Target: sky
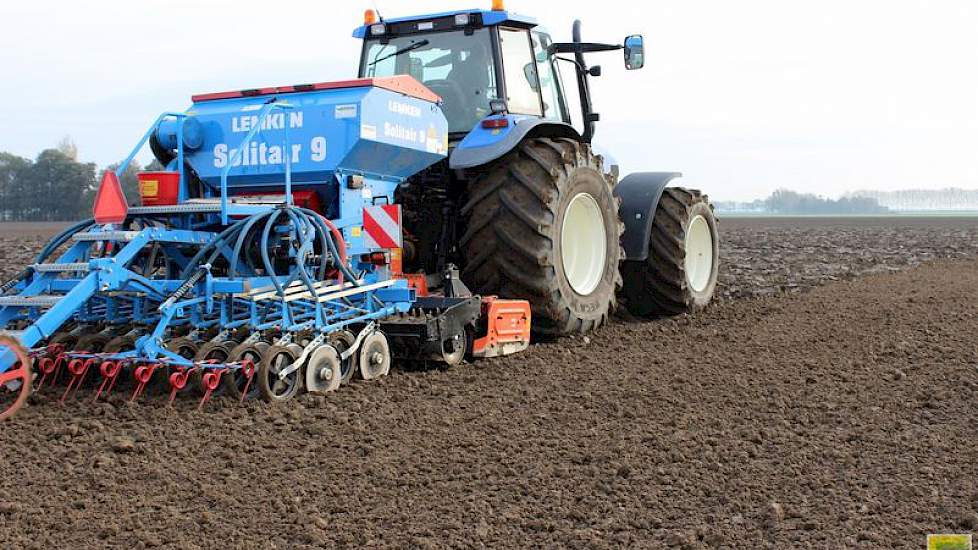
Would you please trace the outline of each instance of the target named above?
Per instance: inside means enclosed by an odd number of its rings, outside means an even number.
[[[833,197],[855,189],[978,188],[978,6],[974,0],[826,0],[804,2],[777,0],[657,0],[647,1],[505,0],[508,10],[535,16],[560,41],[569,40],[573,18],[582,18],[585,41],[621,42],[625,35],[642,33],[646,41],[646,67],[639,71],[625,71],[620,52],[592,54],[590,63],[603,65],[604,74],[591,82],[596,110],[601,116],[594,143],[615,158],[622,171],[680,171],[683,185],[704,190],[715,200],[752,200],[781,187]],[[282,0],[273,3],[244,0],[66,0],[6,0],[0,4],[0,150],[31,157],[68,135],[77,143],[81,159],[103,165],[122,160],[160,112],[187,108],[192,93],[345,79],[355,76],[360,44],[350,33],[362,20],[364,9],[375,6],[387,17],[465,8],[488,8],[492,0],[338,1]]]

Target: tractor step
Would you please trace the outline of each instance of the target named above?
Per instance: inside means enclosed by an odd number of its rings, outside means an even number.
[[[0,297],[0,306],[27,307],[51,307],[57,304],[64,296],[60,295],[36,295],[34,296],[14,296]]]
[[[102,232],[84,232],[73,235],[72,239],[76,241],[101,241],[128,242],[133,240],[142,232],[138,231],[106,231]]]
[[[44,264],[34,264],[30,267],[36,272],[41,273],[75,272],[88,272],[90,269],[89,263],[66,263]]]

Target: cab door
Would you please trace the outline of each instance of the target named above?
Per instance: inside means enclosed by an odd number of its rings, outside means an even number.
[[[505,95],[508,111],[511,113],[543,117],[543,104],[541,97],[535,57],[529,31],[505,27],[500,27],[498,31],[499,48],[502,64]]]
[[[571,122],[566,103],[559,71],[555,59],[549,52],[549,48],[552,43],[550,35],[542,31],[532,31],[531,36],[533,47],[533,52],[536,63],[542,102],[544,118],[551,120],[564,122],[570,124]]]

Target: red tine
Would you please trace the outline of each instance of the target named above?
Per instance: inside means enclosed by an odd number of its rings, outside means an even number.
[[[82,381],[89,368],[97,361],[93,358],[85,360],[77,358],[72,360],[68,364],[68,369],[72,374],[72,379],[66,389],[59,402],[62,406],[70,393],[80,387]]]
[[[247,380],[244,389],[241,394],[240,402],[243,402],[248,393],[250,387],[255,373],[255,366],[252,360],[246,358],[242,363],[241,367],[242,373],[246,376]]]
[[[100,366],[100,370],[103,380],[96,393],[92,401],[94,402],[98,400],[107,384],[109,384],[108,391],[105,393],[107,398],[122,367],[122,361],[110,361],[112,360],[103,362]]]
[[[181,370],[172,374],[169,378],[169,382],[171,386],[171,390],[168,404],[172,405],[173,402],[177,393],[185,388],[189,380],[191,373],[197,369],[192,367],[191,369]]]
[[[138,367],[135,371],[134,376],[138,383],[137,387],[129,401],[132,402],[136,400],[143,392],[147,384],[152,377],[155,370],[162,365],[157,364],[153,364],[149,365],[145,365]]]
[[[106,397],[107,399],[117,381],[121,373],[121,371],[124,365],[124,361],[118,361],[116,370],[112,376],[112,381],[106,391]]]
[[[55,368],[55,360],[48,357],[43,357],[38,364],[38,368],[42,374],[42,376],[38,384],[36,391],[40,391],[43,387],[46,380],[50,374],[54,372]]]
[[[203,374],[202,379],[203,386],[207,389],[197,409],[198,411],[202,409],[203,405],[209,400],[213,392],[220,384],[221,377],[228,369],[222,369]]]
[[[58,354],[57,358],[55,361],[55,372],[53,378],[54,382],[59,378],[62,370],[65,366],[68,361],[68,356],[63,352]]]

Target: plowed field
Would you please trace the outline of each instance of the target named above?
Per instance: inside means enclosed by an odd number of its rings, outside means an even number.
[[[723,297],[715,307],[691,317],[639,322],[618,321],[590,336],[537,345],[521,355],[443,370],[395,371],[382,381],[355,383],[324,399],[304,397],[284,406],[216,400],[199,413],[188,399],[169,410],[158,396],[134,405],[76,400],[61,408],[54,393],[42,394],[0,429],[0,456],[8,469],[0,481],[0,539],[3,547],[262,548],[357,546],[412,547],[547,547],[923,548],[927,532],[978,532],[978,259],[978,220],[723,220]],[[0,267],[8,276],[38,245],[23,231],[6,235]]]

